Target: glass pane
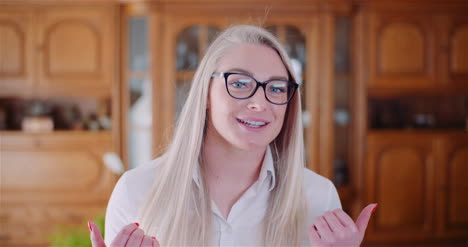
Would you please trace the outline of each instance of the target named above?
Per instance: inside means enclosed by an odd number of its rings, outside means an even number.
[[[350,111],[351,107],[351,84],[350,63],[350,45],[350,21],[349,17],[337,17],[335,24],[335,57],[334,61],[335,71],[335,89],[334,132],[334,181],[337,186],[349,184],[349,177],[350,157],[349,152],[350,142],[349,138],[350,132],[351,115]]]
[[[300,69],[301,73],[299,74],[302,78],[302,71],[304,71],[306,61],[306,57],[305,38],[301,32],[295,27],[291,26],[287,26],[285,27],[286,33],[286,43],[285,47],[288,53],[292,60],[293,64],[297,63],[298,64],[294,66],[300,66]]]
[[[350,25],[351,25],[349,17],[337,17],[336,22],[336,31],[335,36],[336,34],[335,53],[335,68],[337,73],[342,73],[349,72],[350,68],[350,56],[349,51],[350,47]]]
[[[270,26],[265,28],[267,29],[267,30],[272,33],[276,36],[277,36],[277,27],[275,26]]]
[[[198,26],[194,26],[186,29],[179,34],[177,38],[176,45],[176,67],[177,71],[191,70],[195,70],[198,64],[199,57],[200,53],[199,49],[200,45],[199,43],[200,27]]]
[[[210,26],[206,29],[208,29],[208,46],[206,47],[210,47],[209,46],[220,33],[222,31],[219,28]]]
[[[152,108],[151,85],[151,80],[147,79],[131,79],[129,85],[130,103],[128,115],[129,127],[128,131],[129,137],[128,143],[130,168],[133,168],[146,162],[152,159]]]
[[[152,98],[151,94],[152,90],[151,80],[149,78],[149,67],[148,27],[148,17],[130,17],[128,25],[129,25],[128,39],[129,41],[129,66],[128,95],[129,99],[128,112],[128,142],[127,144],[129,168],[133,168],[139,165],[143,164],[152,159]]]
[[[131,71],[147,71],[149,66],[148,45],[148,31],[148,21],[146,17],[131,17],[129,21],[129,61],[129,66]]]
[[[176,97],[176,118],[177,120],[181,112],[183,105],[184,105],[190,89],[191,83],[191,79],[188,79],[184,80],[177,80]]]

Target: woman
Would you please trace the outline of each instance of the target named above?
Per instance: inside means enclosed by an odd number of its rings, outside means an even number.
[[[301,245],[326,246],[359,246],[363,238],[367,223],[377,204],[372,204],[365,208],[355,224],[341,209],[341,205],[335,188],[330,181],[305,168],[300,99],[290,61],[285,51],[273,35],[257,26],[233,26],[223,32],[211,45],[196,72],[188,97],[178,121],[173,139],[164,155],[148,164],[126,172],[117,183],[108,205],[106,216],[106,242],[108,246],[200,246],[204,245],[227,246],[297,246]],[[90,227],[93,246],[106,246],[95,225],[91,222]]]

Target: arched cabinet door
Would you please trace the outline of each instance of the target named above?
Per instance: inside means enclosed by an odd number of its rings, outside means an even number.
[[[16,7],[5,7],[0,8],[0,95],[8,95],[14,92],[21,90],[25,91],[33,85],[34,48],[33,33],[33,14],[32,9]]]
[[[369,77],[368,88],[399,89],[427,89],[434,88],[436,83],[435,67],[437,57],[435,51],[436,46],[435,31],[435,22],[429,15],[413,14],[398,14],[392,15],[379,12],[371,12],[369,22],[369,31],[368,35],[369,45]]]
[[[449,134],[443,137],[438,140],[439,167],[437,167],[439,178],[438,176],[437,197],[441,199],[438,202],[438,232],[444,236],[457,237],[466,237],[468,232],[468,213],[466,209],[468,208],[468,199],[467,195],[468,185],[468,180],[465,178],[468,173],[468,134],[458,133],[454,134]]]
[[[402,240],[422,240],[432,235],[434,231],[435,181],[435,166],[432,135],[426,134],[410,134],[394,132],[387,133],[371,133],[368,137],[368,157],[365,189],[366,193],[367,203],[379,202],[378,214],[374,215],[368,227],[368,241],[381,240],[385,241]]]
[[[115,64],[114,47],[113,17],[113,9],[109,7],[105,8],[91,7],[52,7],[43,10],[39,15],[40,21],[38,29],[38,61],[38,78],[41,90],[45,90],[73,94],[86,90],[88,94],[92,92],[109,95],[114,77],[114,68],[111,64]]]
[[[446,63],[448,84],[449,87],[458,90],[463,90],[468,93],[468,18],[465,14],[464,16],[452,16],[449,21],[448,26],[444,30],[446,32],[447,43],[443,47],[442,53],[447,55],[448,62]]]

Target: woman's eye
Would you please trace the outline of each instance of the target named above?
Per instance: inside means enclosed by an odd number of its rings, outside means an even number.
[[[236,81],[238,82],[232,82],[231,85],[236,88],[240,88],[245,87],[245,83],[240,82]]]
[[[271,87],[270,91],[274,93],[284,93],[286,92],[285,87],[281,85],[282,86],[275,86]]]

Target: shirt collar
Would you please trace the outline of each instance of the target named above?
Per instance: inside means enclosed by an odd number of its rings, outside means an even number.
[[[262,184],[264,180],[268,178],[269,175],[271,179],[270,178],[269,191],[270,191],[275,187],[276,181],[275,176],[275,172],[273,158],[270,146],[267,146],[267,150],[266,150],[258,180],[259,184]],[[194,170],[192,178],[197,185],[199,188],[200,186],[200,170],[199,163],[198,163]]]

